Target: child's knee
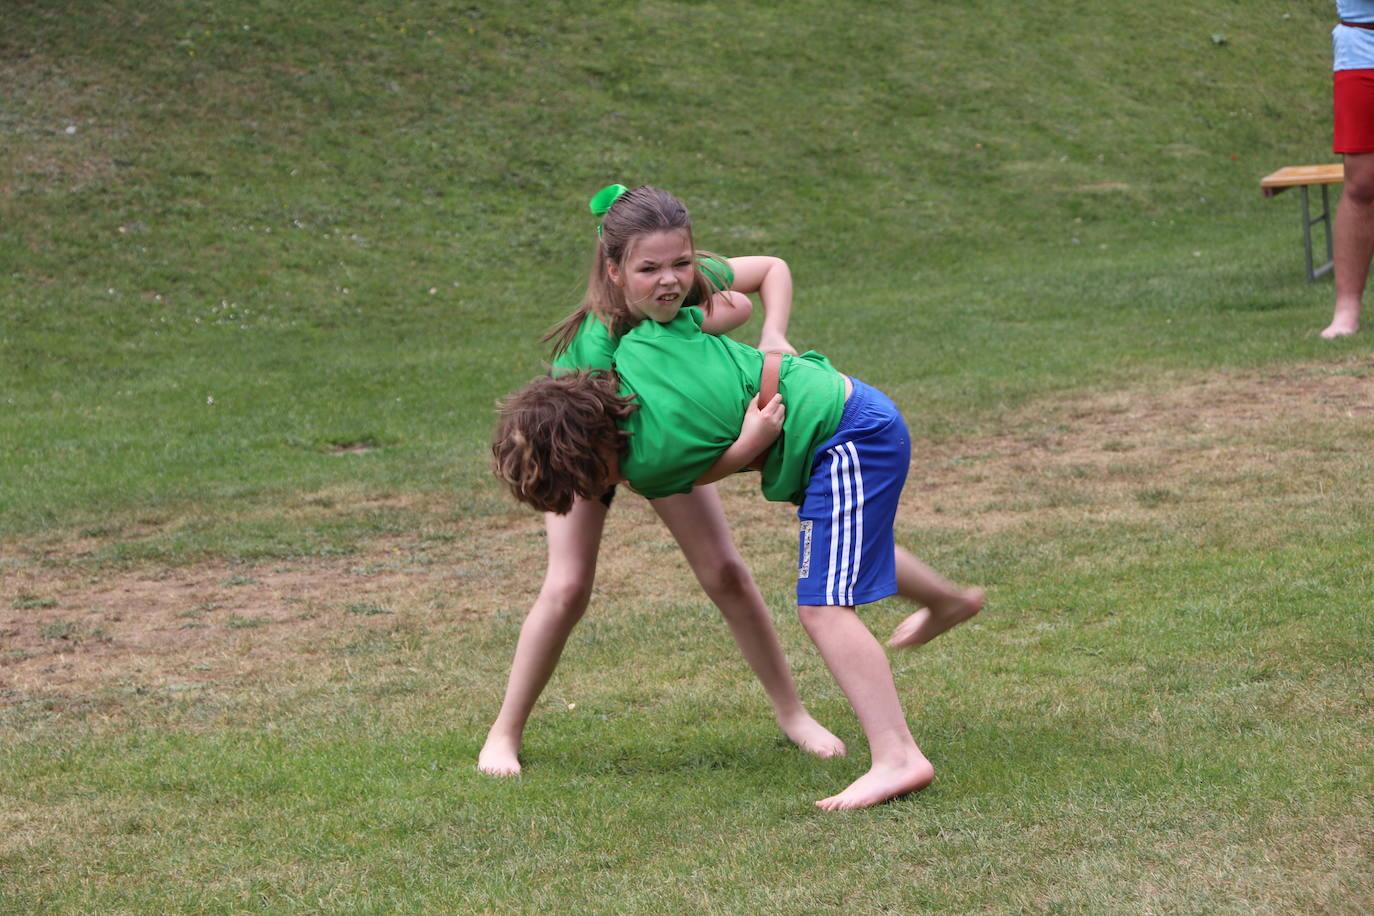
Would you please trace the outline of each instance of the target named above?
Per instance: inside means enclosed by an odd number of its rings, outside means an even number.
[[[747,592],[753,584],[752,575],[747,565],[738,557],[733,557],[712,565],[701,573],[701,581],[704,589],[711,595],[735,595]]]
[[[834,607],[828,606],[798,605],[798,617],[804,629],[811,634],[833,619],[838,610]]]
[[[540,603],[544,605],[546,613],[575,622],[583,615],[590,601],[593,579],[589,576],[563,578],[545,581],[540,593]]]
[[[1374,205],[1374,171],[1368,176],[1362,180],[1348,182],[1344,192],[1345,199],[1360,206],[1367,207]]]

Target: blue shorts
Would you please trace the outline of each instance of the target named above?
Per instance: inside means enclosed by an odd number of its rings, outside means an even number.
[[[893,524],[910,462],[910,435],[899,410],[886,394],[853,378],[853,387],[835,435],[816,450],[812,473],[798,516],[801,525],[797,594],[798,604],[852,606],[880,600],[897,593]]]

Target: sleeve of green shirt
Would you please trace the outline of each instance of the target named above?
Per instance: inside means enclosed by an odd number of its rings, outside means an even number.
[[[697,259],[698,268],[706,278],[712,289],[712,295],[730,289],[735,281],[735,275],[732,267],[725,258],[712,255],[698,254]],[[684,302],[684,307],[699,306],[703,304],[694,291]]]
[[[550,375],[557,377],[576,371],[597,370],[609,370],[612,366],[616,343],[603,323],[596,315],[588,313],[567,348],[553,358]]]

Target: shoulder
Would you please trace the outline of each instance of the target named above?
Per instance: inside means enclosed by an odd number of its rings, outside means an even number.
[[[580,324],[565,349],[554,358],[553,365],[556,375],[567,371],[591,369],[609,369],[611,364],[611,357],[616,345],[615,337],[596,315],[589,313]]]
[[[735,278],[733,269],[725,257],[709,252],[697,252],[697,266],[714,288],[715,293],[730,289],[733,285]]]
[[[704,290],[701,283],[695,283],[685,302],[690,305],[697,305],[709,297],[732,288],[735,281],[734,269],[724,257],[709,252],[700,251],[696,252],[696,267],[705,281]]]

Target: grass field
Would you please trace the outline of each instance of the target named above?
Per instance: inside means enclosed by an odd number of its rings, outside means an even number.
[[[1374,907],[1374,337],[1322,343],[1332,287],[1303,282],[1296,201],[1260,199],[1258,177],[1282,165],[1329,161],[1329,5],[1046,4],[730,5],[711,3],[183,3],[66,5],[27,0],[7,6],[0,31],[0,911],[782,911],[1365,912]],[[544,367],[537,337],[578,299],[593,235],[584,199],[610,180],[659,183],[687,200],[703,247],[787,257],[798,283],[791,339],[894,394],[917,441],[898,537],[940,570],[991,593],[979,620],[892,664],[918,740],[937,767],[936,784],[914,798],[836,818],[811,807],[867,768],[859,727],[791,611],[794,521],[739,477],[722,486],[739,544],[766,592],[805,701],[852,749],[849,759],[817,762],[786,745],[720,620],[644,501],[619,499],[608,526],[597,593],[529,727],[520,781],[482,779],[473,766],[543,566],[542,525],[499,493],[485,462],[494,400]],[[863,612],[882,635],[904,614],[887,601]]]

